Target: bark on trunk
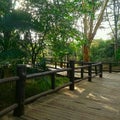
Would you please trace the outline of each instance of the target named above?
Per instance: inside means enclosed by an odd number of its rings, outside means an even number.
[[[88,45],[84,45],[83,48],[83,54],[84,52],[83,57],[83,61],[85,62],[89,62],[90,60],[90,47]]]

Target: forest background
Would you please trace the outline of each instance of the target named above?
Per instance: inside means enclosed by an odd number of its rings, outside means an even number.
[[[0,62],[1,70],[5,68],[9,68],[14,70],[17,64],[30,64],[33,68],[37,63],[41,69],[45,69],[45,59],[51,59],[54,61],[67,61],[72,59],[76,60],[91,61],[120,61],[120,51],[119,47],[120,39],[120,15],[119,11],[120,7],[120,1],[118,0],[58,0],[1,0],[0,3]],[[95,36],[99,29],[105,30],[105,26],[106,28],[112,31],[109,34],[109,39],[105,41],[101,39],[96,39]],[[100,32],[98,36],[103,36]],[[109,23],[107,25],[103,23]]]

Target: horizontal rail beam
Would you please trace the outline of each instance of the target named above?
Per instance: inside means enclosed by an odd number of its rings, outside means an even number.
[[[13,77],[12,77],[1,79],[0,80],[0,84],[3,83],[5,83],[15,81],[19,80],[19,77],[17,76]]]
[[[8,113],[18,107],[18,104],[14,104],[10,106],[1,111],[0,112],[0,117]]]
[[[36,73],[32,74],[26,76],[27,79],[38,77],[47,75],[59,72],[68,71],[72,70],[70,69],[72,68],[62,68],[64,69],[59,69],[45,72],[40,73]]]

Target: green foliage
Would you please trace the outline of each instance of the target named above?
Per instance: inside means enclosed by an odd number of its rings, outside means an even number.
[[[103,1],[99,0],[93,0],[95,1],[87,0],[83,0],[85,1],[81,2],[79,10],[82,14],[87,14],[89,16],[94,19],[95,17],[95,11],[99,10],[100,6],[101,6],[101,2]],[[78,0],[78,2],[79,2],[79,1]]]
[[[69,79],[66,77],[59,77],[59,74],[57,78],[57,75],[55,79],[56,79],[56,85],[55,83],[56,87],[58,87],[64,85],[64,84],[69,82]]]
[[[0,60],[3,62],[2,55],[5,60],[12,64],[11,60],[12,61],[15,61],[24,60],[25,63],[30,63],[34,65],[39,62],[39,58],[41,57],[46,46],[46,41],[49,41],[49,43],[55,59],[57,59],[61,60],[65,57],[66,53],[68,55],[74,56],[78,55],[81,56],[81,52],[77,52],[81,50],[78,47],[78,43],[80,48],[85,43],[86,43],[85,35],[82,34],[77,30],[75,25],[77,21],[80,17],[81,16],[86,14],[94,19],[95,18],[94,13],[94,11],[98,10],[100,8],[101,4],[100,3],[104,0],[94,0],[96,1],[86,0],[82,1],[76,0],[51,0],[53,1],[47,0],[30,0],[20,1],[22,7],[15,9],[15,5],[17,1],[5,0],[1,0],[0,3],[0,52],[1,56]],[[45,64],[42,60],[39,67],[45,68]],[[73,46],[73,41],[77,42]],[[12,46],[16,46],[15,48]]]
[[[116,60],[119,61],[120,61],[120,49],[117,49],[116,54]]]
[[[24,11],[19,10],[15,10],[3,16],[0,21],[0,28],[4,30],[8,30],[7,31],[9,30],[20,29],[22,30],[29,29],[33,26],[33,24],[31,20],[32,19],[31,16],[32,18],[31,14],[28,13]]]
[[[36,65],[37,68],[43,70],[44,71],[48,70],[47,66],[46,65],[46,60],[43,56],[42,59],[41,57]]]
[[[18,9],[14,9],[16,4],[10,1],[9,2],[2,0],[1,0],[0,4],[5,6],[5,9],[0,6],[0,10],[1,14],[0,19],[0,39],[2,42],[0,43],[1,55],[7,61],[10,63],[15,60],[14,58],[16,57],[16,61],[20,60],[19,59],[23,60],[23,58],[26,63],[30,61],[33,65],[37,62],[39,62],[39,58],[41,55],[45,47],[45,42],[46,40],[50,42],[50,45],[52,42],[52,50],[54,51],[54,55],[62,59],[65,55],[66,54],[71,54],[73,53],[70,47],[67,46],[67,41],[69,41],[69,39],[74,39],[78,41],[80,41],[80,34],[73,26],[78,14],[77,13],[77,9],[79,5],[77,3],[78,1],[61,0],[57,1],[55,0],[51,1],[47,0],[27,0],[26,2],[22,1],[22,7]],[[13,44],[18,47],[13,48]],[[33,38],[33,33],[35,33],[35,35]],[[14,51],[15,48],[16,54]],[[17,37],[13,37],[16,36],[17,34]],[[59,42],[60,44],[56,43]]]
[[[27,98],[34,95],[38,94],[45,91],[49,90],[51,85],[50,82],[50,78],[48,77],[42,77],[40,78],[34,79],[27,83],[26,86],[26,90],[25,88],[26,92],[26,98]]]
[[[11,0],[0,0],[0,16],[3,15],[9,11],[11,6]]]
[[[113,60],[114,54],[114,47],[112,43],[112,41],[108,40],[110,41],[95,40],[97,41],[94,41],[91,47],[91,60],[94,61],[109,61],[107,60],[112,61]]]
[[[0,53],[0,61],[3,65],[3,61],[5,63],[11,62],[9,63],[21,60],[21,58],[25,57],[25,55],[24,51],[23,51],[19,49],[10,49],[5,51],[4,51]]]

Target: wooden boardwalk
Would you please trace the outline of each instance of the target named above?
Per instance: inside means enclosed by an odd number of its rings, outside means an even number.
[[[93,82],[83,81],[79,82],[81,83],[76,84],[75,90],[71,91],[67,88],[65,88],[56,93],[49,95],[46,96],[39,99],[33,103],[26,106],[25,113],[25,115],[20,117],[21,118],[12,117],[12,115],[10,114],[5,116],[0,120],[120,120],[120,75],[119,73],[115,73],[107,74],[109,73],[104,73],[103,78],[97,78],[99,77],[93,78]]]

